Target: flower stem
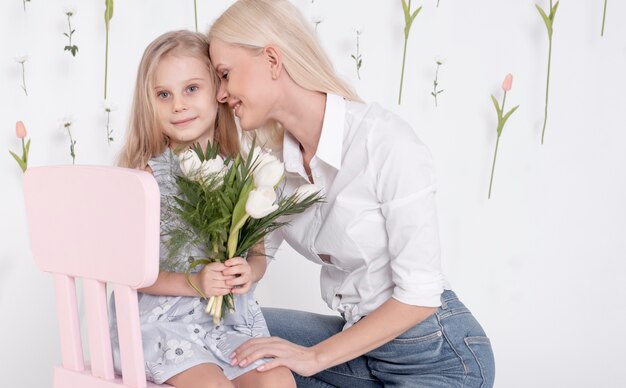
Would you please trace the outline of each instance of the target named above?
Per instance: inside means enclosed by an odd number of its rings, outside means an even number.
[[[27,97],[28,95],[25,82],[25,66],[24,62],[21,62],[22,70],[22,86],[21,86],[24,91],[26,95]]]
[[[545,102],[544,115],[544,119],[541,140],[541,144],[544,144],[544,138],[548,115],[548,108],[549,88],[550,72],[551,62],[552,40],[550,36],[549,42],[548,65],[547,70],[546,93]]]
[[[356,45],[357,51],[356,50],[357,66],[357,75],[359,80],[361,79],[360,76],[360,67],[359,63],[360,53],[359,34],[357,33],[356,41]]]
[[[28,156],[25,145],[24,138],[21,139],[23,153],[22,154],[22,161],[23,161],[26,166],[28,162]]]
[[[498,135],[497,139],[496,144],[493,161],[491,175],[489,189],[488,195],[488,199],[490,199],[494,174],[496,162],[497,155],[499,142],[500,136]]]
[[[604,3],[603,17],[602,22],[601,36],[603,36],[604,33],[605,23],[606,14],[607,0],[605,0]]]
[[[195,26],[195,31],[198,32],[197,12],[197,0],[194,0],[194,8]]]
[[[107,140],[107,141],[110,146],[112,140],[110,128],[110,110],[107,110],[107,120],[106,124]]]
[[[404,72],[405,68],[406,52],[408,40],[408,36],[405,36],[402,65],[401,76],[399,94],[398,101],[398,105],[402,104],[401,103],[402,92],[403,84]]]
[[[107,23],[106,33],[105,54],[105,68],[104,89],[104,98],[106,101],[107,97],[107,90],[108,70],[108,61],[109,41],[109,30],[108,25]],[[108,125],[107,123],[107,127],[108,129]]]
[[[72,34],[71,22],[70,18],[72,17],[69,15],[68,15],[68,20],[69,32],[68,30],[69,45],[71,48],[72,44],[71,37],[73,33]]]

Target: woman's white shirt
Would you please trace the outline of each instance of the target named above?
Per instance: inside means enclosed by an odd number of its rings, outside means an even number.
[[[347,320],[346,329],[392,297],[403,303],[419,306],[439,307],[442,290],[449,288],[441,269],[440,250],[435,202],[435,181],[430,153],[408,124],[392,113],[375,104],[368,105],[346,101],[339,96],[328,94],[320,141],[315,155],[310,162],[312,182],[308,178],[304,168],[299,143],[285,130],[283,152],[286,174],[282,189],[286,195],[305,183],[314,183],[321,188],[325,201],[290,219],[290,224],[271,234],[266,243],[269,252],[284,239],[298,252],[308,259],[321,265],[321,295],[330,308],[339,312]]]

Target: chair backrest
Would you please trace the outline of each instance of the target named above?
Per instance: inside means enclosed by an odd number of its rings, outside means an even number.
[[[29,168],[24,175],[24,196],[33,257],[39,269],[52,274],[54,278],[62,355],[62,367],[55,368],[54,387],[147,387],[146,383],[136,289],[152,285],[158,276],[160,199],[158,186],[152,175],[146,172],[116,167],[92,166],[52,166]],[[106,283],[112,283],[114,290],[123,379],[116,378],[113,369],[106,294]],[[82,278],[90,358],[90,365],[85,369],[79,323],[75,278]]]

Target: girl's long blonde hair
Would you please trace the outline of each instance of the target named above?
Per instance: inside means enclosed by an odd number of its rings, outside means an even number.
[[[209,40],[218,39],[226,43],[250,49],[257,52],[268,44],[275,44],[282,52],[284,69],[298,85],[309,90],[339,95],[349,100],[363,102],[352,88],[337,75],[327,55],[320,45],[312,28],[298,9],[287,0],[238,0],[232,5],[215,21],[208,33]],[[268,122],[264,131],[274,143],[282,143],[282,129],[278,122]]]
[[[208,52],[209,48],[207,37],[202,34],[184,30],[164,33],[150,43],[144,52],[139,65],[126,139],[117,161],[118,166],[143,169],[151,158],[161,154],[168,145],[169,141],[164,134],[158,121],[154,105],[156,97],[153,93],[155,73],[156,69],[162,58],[169,54],[195,57],[205,62],[211,75],[214,91],[218,88],[220,80],[210,61]],[[239,152],[239,144],[237,130],[233,114],[227,104],[219,104],[215,122],[214,141],[218,143],[222,154],[233,155]]]

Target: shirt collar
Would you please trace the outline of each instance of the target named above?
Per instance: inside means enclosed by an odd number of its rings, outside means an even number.
[[[344,99],[339,96],[331,94],[327,94],[323,123],[320,138],[315,156],[336,169],[340,169],[341,165],[346,108]],[[285,130],[283,146],[283,159],[286,163],[286,170],[294,172],[298,169],[294,166],[302,166],[302,156],[300,151],[299,142]]]

